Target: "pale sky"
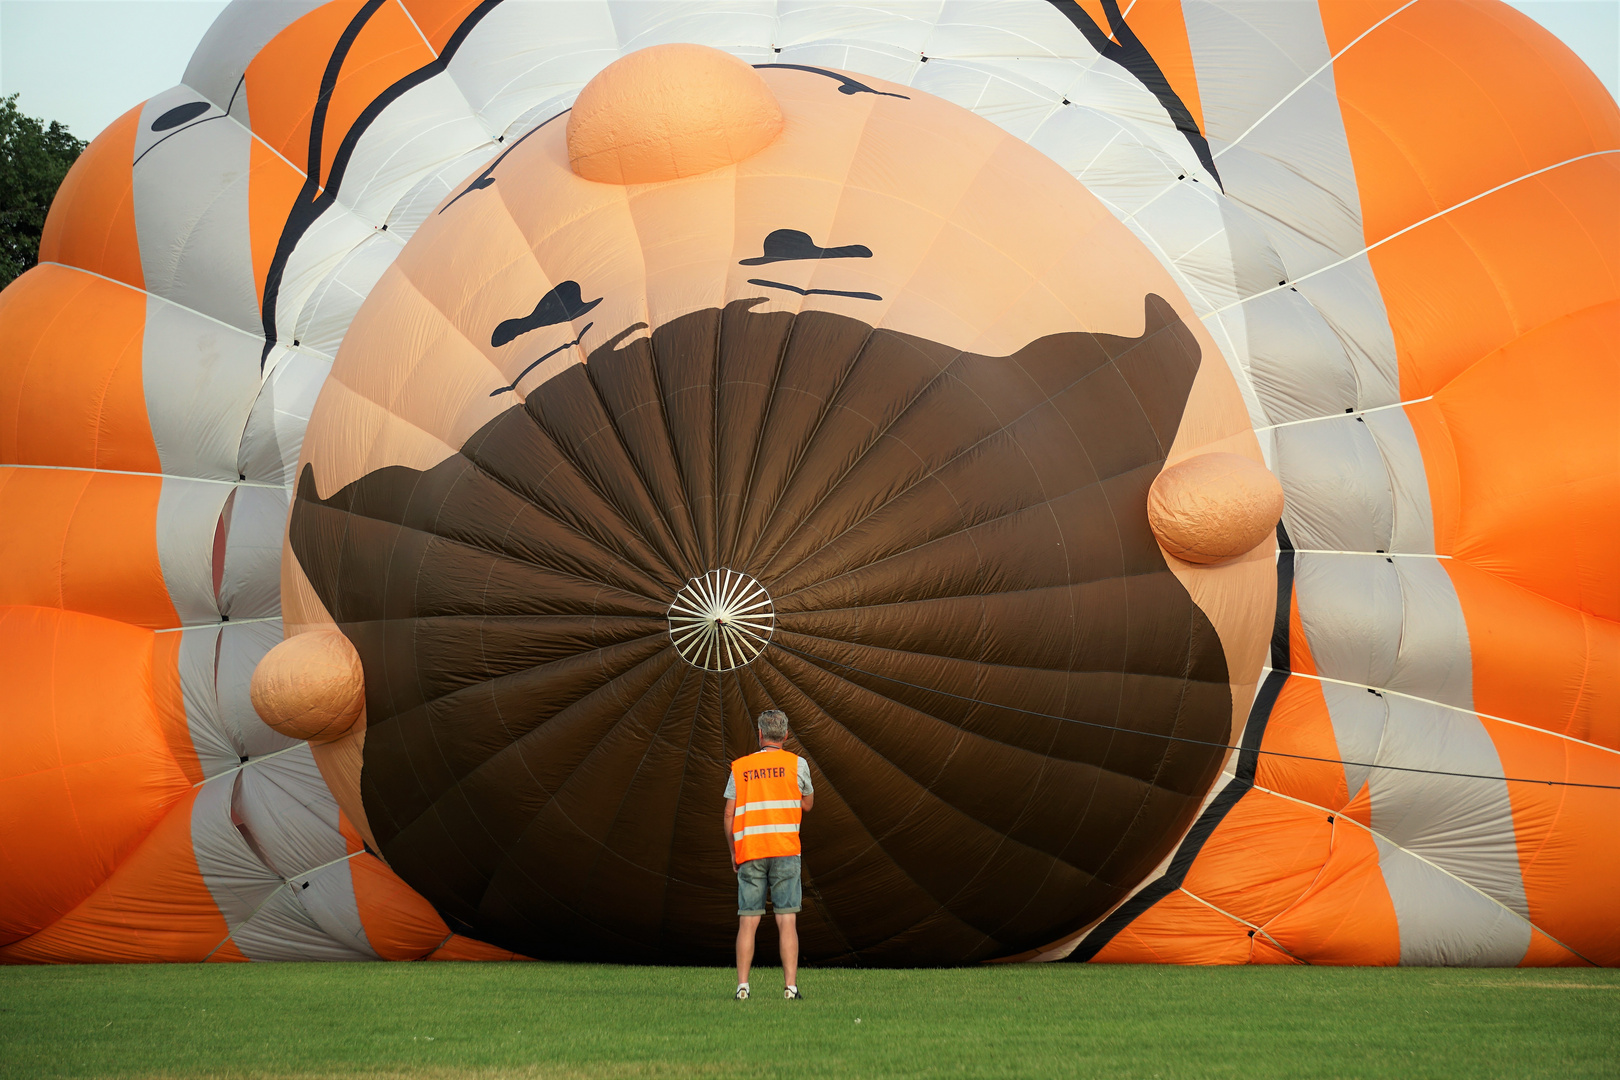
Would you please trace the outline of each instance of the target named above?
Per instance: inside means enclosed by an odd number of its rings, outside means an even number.
[[[195,46],[225,3],[220,0],[0,0],[0,95],[20,92],[19,106],[27,113],[61,121],[82,138],[90,138],[131,106],[177,83]],[[1620,0],[1516,0],[1514,4],[1560,37],[1592,68],[1613,94],[1620,96]]]

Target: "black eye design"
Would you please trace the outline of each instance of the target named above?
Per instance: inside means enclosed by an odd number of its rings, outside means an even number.
[[[590,311],[600,303],[602,298],[584,302],[578,281],[568,280],[558,284],[543,296],[529,315],[506,320],[498,324],[491,337],[491,346],[500,347],[526,333],[542,327],[568,323]],[[490,397],[515,390],[518,382],[542,362],[559,353],[580,343],[594,323],[587,323],[575,338],[550,350],[526,366],[512,383],[492,391]]]
[[[164,131],[181,125],[207,112],[210,106],[207,101],[195,101],[169,109],[151,122],[150,130],[154,132]]]
[[[817,245],[808,234],[798,230],[780,229],[772,231],[764,240],[760,256],[740,260],[739,266],[756,266],[779,262],[848,258],[871,258],[874,254],[868,246],[856,244],[829,248]],[[801,296],[824,295],[878,301],[883,297],[871,292],[812,288],[808,289],[789,284],[763,279],[749,279],[749,284],[793,292]]]
[[[491,345],[498,348],[524,334],[539,328],[569,322],[591,310],[601,302],[601,298],[583,302],[580,284],[572,279],[560,283],[545,294],[529,315],[505,320],[498,324],[491,337]]]
[[[739,265],[754,266],[784,261],[843,258],[872,258],[871,248],[859,244],[828,248],[817,246],[808,234],[798,230],[778,229],[770,233],[763,241],[763,255],[739,261]]]

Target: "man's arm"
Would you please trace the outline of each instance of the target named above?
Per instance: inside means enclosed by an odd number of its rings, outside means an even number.
[[[798,760],[798,783],[801,793],[801,813],[812,809],[814,801],[813,785],[811,779],[807,760],[801,755]]]
[[[734,821],[736,802],[735,798],[726,798],[723,817],[725,837],[733,871],[737,872],[737,865],[735,857]]]

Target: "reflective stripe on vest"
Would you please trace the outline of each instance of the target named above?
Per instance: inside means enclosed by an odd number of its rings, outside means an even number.
[[[798,756],[779,749],[767,749],[735,761],[732,766],[736,803],[733,822],[736,862],[741,863],[757,859],[800,854],[801,794],[798,781]]]

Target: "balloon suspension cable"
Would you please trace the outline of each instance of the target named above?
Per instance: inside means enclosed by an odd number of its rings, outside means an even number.
[[[1089,727],[1116,733],[1154,738],[1161,740],[1243,753],[1252,753],[1289,759],[1399,772],[1557,787],[1620,791],[1620,785],[1491,775],[1364,762],[1247,747],[1157,732],[1145,731],[1046,713],[1014,706],[986,702],[975,698],[917,684],[812,654],[786,645],[778,637],[770,645],[816,664],[839,668],[913,689],[988,708],[1014,712],[1038,718]]]

